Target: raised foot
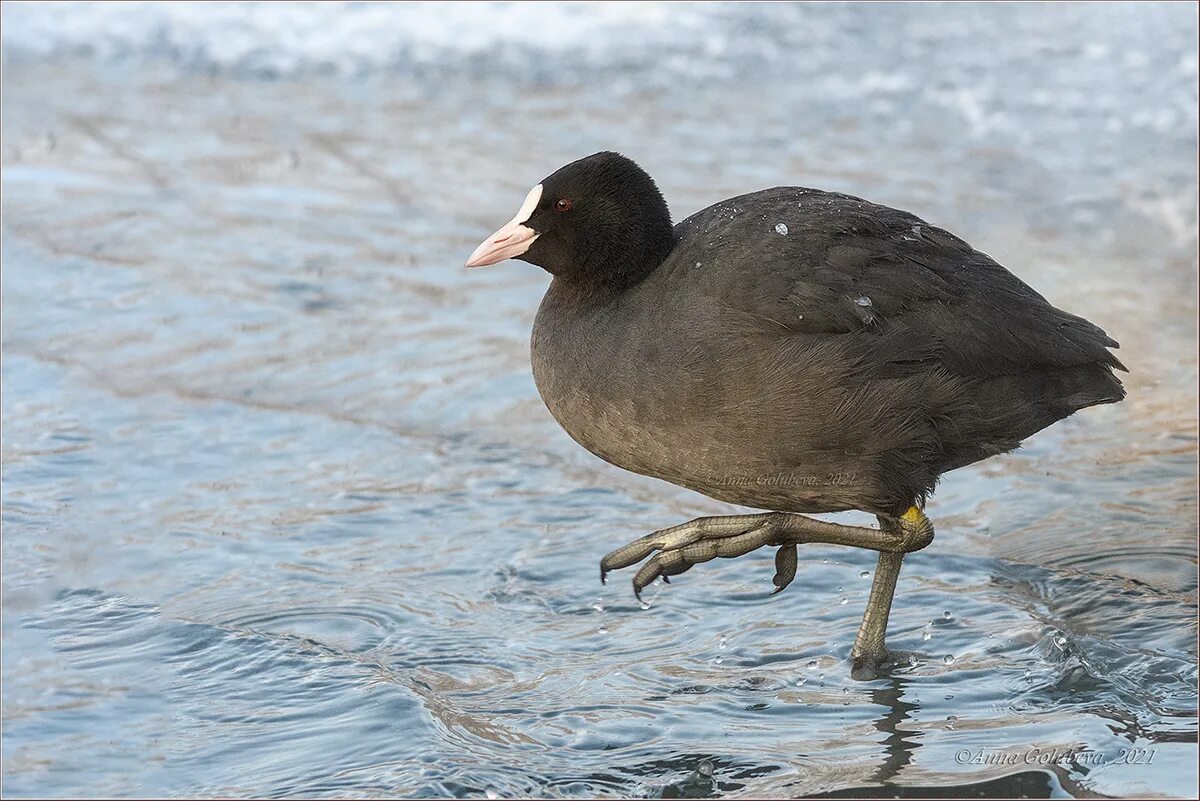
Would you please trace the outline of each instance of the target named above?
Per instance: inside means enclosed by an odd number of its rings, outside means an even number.
[[[654,532],[608,554],[601,560],[601,581],[612,570],[627,567],[650,557],[633,578],[633,586],[636,594],[661,575],[666,581],[698,564],[718,557],[733,558],[765,546],[780,547],[776,556],[775,593],[781,590],[794,580],[797,567],[796,544],[808,542],[819,542],[865,548],[885,554],[903,554],[924,548],[932,541],[934,534],[932,525],[918,507],[914,506],[897,518],[881,517],[879,530],[837,524],[786,513],[768,513],[697,518],[687,523]],[[887,593],[889,605],[891,590],[889,586]]]
[[[780,546],[776,556],[775,592],[782,590],[794,579],[798,562],[795,544],[784,541],[780,515],[775,513],[697,518],[684,524],[656,531],[611,552],[601,560],[600,572],[602,583],[609,571],[629,566],[651,556],[633,577],[633,589],[639,599],[642,590],[660,576],[669,584],[669,577],[683,573],[695,565],[717,558],[734,558],[762,547]]]

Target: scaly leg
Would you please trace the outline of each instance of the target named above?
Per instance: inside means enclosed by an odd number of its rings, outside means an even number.
[[[640,591],[660,575],[666,581],[698,564],[719,557],[731,559],[762,547],[779,547],[776,557],[775,592],[782,590],[794,579],[797,565],[796,545],[807,543],[838,544],[878,551],[880,556],[868,604],[852,654],[853,661],[852,676],[867,678],[877,674],[891,663],[885,644],[886,627],[903,554],[925,548],[934,538],[934,527],[919,508],[913,505],[900,518],[880,517],[880,530],[831,523],[785,512],[698,518],[688,523],[654,532],[606,555],[601,562],[601,581],[610,570],[623,568],[650,557],[633,578],[633,589],[640,599]]]
[[[887,672],[894,663],[885,643],[886,629],[895,589],[904,554],[882,552],[879,556],[868,602],[851,655],[852,664],[851,673],[852,678],[863,680],[873,679]]]

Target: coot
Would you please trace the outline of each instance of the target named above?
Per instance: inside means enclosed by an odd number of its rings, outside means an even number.
[[[935,532],[922,510],[942,473],[1016,448],[1024,438],[1083,408],[1122,400],[1125,392],[1113,369],[1125,369],[1110,350],[1118,344],[1096,325],[1055,307],[990,257],[912,214],[848,195],[798,187],[777,187],[721,201],[672,227],[668,208],[652,178],[627,157],[604,151],[563,166],[532,189],[514,218],[482,243],[466,262],[472,268],[514,257],[542,267],[554,276],[533,324],[532,361],[537,388],[550,412],[577,443],[614,465],[683,486],[720,500],[769,511],[765,513],[701,518],[642,537],[602,558],[600,576],[650,557],[633,578],[634,592],[716,557],[735,557],[764,546],[776,547],[776,593],[796,576],[797,544],[816,542],[855,546],[880,552],[871,595],[852,653],[852,676],[875,677],[894,662],[883,641],[902,555],[928,546]],[[879,530],[814,520],[799,514],[860,510],[877,515]]]

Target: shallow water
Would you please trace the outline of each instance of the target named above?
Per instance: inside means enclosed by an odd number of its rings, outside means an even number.
[[[1192,795],[1197,791],[1196,548],[1196,17],[1190,5],[978,6],[508,7],[494,4],[459,12],[425,6],[158,9],[3,7],[3,775],[5,795],[795,796],[817,794]],[[890,627],[891,643],[920,657],[888,680],[850,682],[846,660],[870,586],[871,555],[830,547],[803,548],[796,583],[772,597],[769,553],[702,566],[636,604],[624,575],[599,585],[599,556],[645,531],[734,508],[606,465],[576,447],[542,408],[528,371],[528,332],[546,276],[519,262],[468,273],[459,266],[480,238],[509,217],[530,185],[567,160],[607,147],[635,156],[657,179],[678,217],[733,194],[784,182],[846,191],[916,212],[992,254],[1059,305],[1094,320],[1121,342],[1130,394],[1125,404],[1088,410],[1032,438],[1021,451],[949,474],[929,505],[938,539],[906,562]]]

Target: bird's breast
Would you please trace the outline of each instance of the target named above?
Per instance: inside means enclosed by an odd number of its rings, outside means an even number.
[[[562,428],[580,445],[608,462],[637,473],[663,479],[725,501],[763,508],[797,511],[833,511],[852,507],[845,496],[858,492],[866,474],[843,445],[848,433],[824,424],[844,398],[841,394],[818,391],[824,382],[823,371],[810,372],[805,358],[782,360],[764,352],[762,341],[744,340],[728,331],[706,332],[703,315],[686,315],[687,303],[670,306],[646,301],[635,293],[612,305],[585,310],[557,304],[553,284],[536,318],[530,347],[534,378],[543,401]],[[663,316],[670,307],[683,313]]]
[[[578,443],[597,456],[628,470],[657,476],[672,460],[666,443],[671,439],[664,411],[669,408],[672,379],[669,369],[652,376],[656,366],[665,366],[659,343],[639,341],[631,319],[625,319],[626,329],[614,326],[604,310],[576,313],[544,303],[535,322],[531,344],[531,360],[535,382],[544,403],[559,424]]]

